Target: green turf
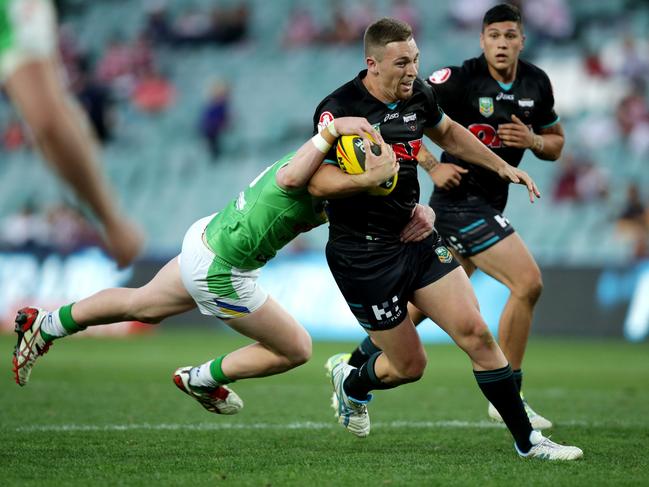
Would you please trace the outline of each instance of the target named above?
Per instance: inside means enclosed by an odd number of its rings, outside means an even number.
[[[374,485],[647,485],[649,481],[649,344],[633,345],[618,341],[532,340],[528,351],[525,379],[527,396],[533,406],[556,423],[552,439],[582,446],[586,457],[578,462],[552,463],[519,459],[514,452],[508,431],[486,422],[486,404],[475,383],[466,357],[451,345],[428,346],[429,364],[424,379],[394,391],[379,391],[370,406],[373,428],[369,438],[357,439],[337,425],[329,408],[330,387],[321,365],[329,354],[350,348],[349,344],[315,343],[313,361],[290,373],[270,378],[243,381],[234,385],[247,404],[239,416],[223,417],[209,414],[175,388],[170,380],[174,367],[202,362],[246,342],[230,334],[196,331],[125,339],[70,339],[57,342],[50,353],[37,363],[30,384],[23,389],[13,384],[9,366],[13,337],[0,337],[5,363],[0,392],[0,484],[5,486],[110,485],[242,485],[267,486]]]

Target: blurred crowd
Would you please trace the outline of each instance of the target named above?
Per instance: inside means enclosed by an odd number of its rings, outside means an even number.
[[[166,2],[157,0],[148,4],[141,30],[132,38],[116,33],[98,55],[82,50],[72,27],[62,17],[59,29],[59,49],[68,84],[87,115],[97,140],[102,144],[110,143],[114,137],[120,114],[135,112],[155,116],[175,107],[177,100],[177,90],[160,59],[159,48],[181,48],[209,44],[217,46],[247,41],[249,10],[245,2],[240,2],[228,8],[216,7],[209,9],[189,8],[175,15],[169,13]],[[218,158],[221,135],[228,125],[230,110],[229,87],[217,72],[214,80],[205,80],[207,94],[202,109],[195,115],[197,136],[203,138],[208,152]],[[32,141],[28,128],[23,125],[14,111],[11,116],[0,121],[0,149],[9,152],[30,148]]]
[[[218,45],[225,46],[247,40],[250,16],[250,8],[244,0],[224,7],[216,2],[208,8],[197,7],[190,5],[178,14],[172,14],[166,1],[156,0],[148,5],[148,9],[144,33],[149,40],[156,45],[165,45],[173,47],[211,45]]]
[[[642,33],[629,28],[634,12],[647,7],[642,0],[619,0],[626,8],[612,19],[594,3],[576,13],[575,3],[564,0],[514,0],[524,14],[526,41],[524,57],[534,59],[535,53],[560,51],[566,45],[581,52],[584,76],[603,83],[614,81],[619,89],[602,96],[601,109],[562,119],[567,126],[574,121],[563,156],[556,164],[551,191],[555,204],[576,206],[593,203],[609,204],[609,222],[622,238],[632,238],[635,256],[647,255],[646,233],[647,178],[631,182],[633,171],[616,171],[626,163],[627,154],[649,171],[649,32]],[[119,135],[120,119],[131,114],[141,114],[138,122],[162,117],[171,111],[185,109],[165,54],[196,48],[225,49],[241,46],[247,49],[269,39],[257,39],[253,27],[254,3],[244,0],[176,4],[163,0],[150,0],[145,5],[137,32],[115,34],[99,52],[90,53],[81,48],[74,29],[66,21],[66,0],[59,0],[59,7],[63,8],[59,35],[60,49],[70,86],[87,114],[98,140],[103,144],[111,144]],[[408,21],[417,33],[429,34],[420,11],[423,3],[413,0],[334,0],[320,3],[295,2],[285,16],[285,23],[273,30],[275,43],[287,50],[287,56],[297,49],[331,46],[359,45],[365,27],[379,16],[388,15]],[[233,128],[237,113],[231,103],[237,87],[215,65],[213,77],[203,79],[202,105],[192,115],[195,138],[190,143],[202,143],[213,161],[223,160],[223,139]],[[500,0],[454,0],[439,9],[450,29],[477,36],[484,12]],[[30,150],[31,135],[15,114],[0,117],[0,152]],[[603,149],[620,145],[620,152],[608,150],[603,157]],[[627,198],[622,197],[620,188],[629,185]],[[620,158],[602,165],[602,157]],[[554,86],[558,92],[578,87]]]
[[[647,203],[647,194],[642,195],[641,189],[634,183],[630,183],[627,188],[626,195],[626,199],[623,206],[616,219],[616,228],[622,238],[628,239],[633,248],[633,254],[634,258],[639,260],[649,258],[649,206]]]
[[[96,230],[76,208],[63,203],[43,208],[39,208],[32,203],[27,203],[18,212],[5,216],[0,221],[0,251],[21,252],[27,252],[42,256],[53,253],[67,255],[85,248],[101,246],[101,239]]]
[[[375,0],[359,0],[355,2],[335,0],[327,3],[329,10],[328,15],[316,16],[307,6],[297,3],[290,12],[284,25],[282,43],[284,47],[291,48],[315,45],[329,46],[350,44],[355,45],[362,39],[365,28],[380,16]],[[416,9],[409,0],[391,0],[390,7],[385,14],[408,22],[416,34],[419,27],[419,17]]]

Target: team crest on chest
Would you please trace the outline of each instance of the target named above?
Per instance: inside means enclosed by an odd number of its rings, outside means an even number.
[[[410,113],[403,116],[403,121],[406,126],[412,131],[416,131],[417,129],[417,114],[415,113]]]
[[[481,114],[485,117],[490,117],[494,112],[494,105],[492,97],[479,97],[479,110]]]

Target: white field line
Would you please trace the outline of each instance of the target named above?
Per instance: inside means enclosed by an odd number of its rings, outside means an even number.
[[[175,423],[147,423],[92,425],[84,424],[63,424],[33,425],[18,427],[13,431],[20,432],[66,432],[89,431],[117,431],[150,430],[156,431],[167,430],[205,431],[226,430],[323,430],[341,428],[337,423],[305,422],[277,423],[246,423],[216,422],[212,423],[179,424]],[[459,429],[466,428],[504,428],[504,424],[488,421],[395,421],[391,422],[374,422],[372,426],[379,429],[386,428],[406,429],[411,428],[424,429],[455,428]],[[632,426],[613,423],[609,425],[577,421],[561,423],[561,426],[601,427],[608,426]]]

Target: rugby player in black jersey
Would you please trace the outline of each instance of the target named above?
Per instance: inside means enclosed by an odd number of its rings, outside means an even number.
[[[422,234],[419,242],[403,243],[402,231],[409,226],[419,197],[419,187],[416,174],[417,157],[424,133],[451,154],[493,171],[505,180],[526,185],[531,199],[540,195],[530,177],[498,157],[468,131],[441,112],[432,89],[417,78],[419,53],[409,24],[393,19],[381,19],[367,28],[364,39],[367,69],[325,98],[317,108],[314,118],[314,131],[337,117],[348,115],[363,116],[378,127],[385,142],[392,144],[400,166],[397,183],[390,195],[374,196],[357,188],[357,176],[344,174],[335,164],[323,164],[311,179],[309,189],[312,195],[329,199],[330,234],[326,253],[329,267],[351,310],[372,339],[381,349],[359,368],[347,364],[340,354],[331,358],[329,363],[334,389],[334,403],[339,422],[357,436],[367,436],[371,427],[367,407],[372,390],[388,389],[420,379],[426,366],[426,354],[407,310],[409,300],[447,332],[470,357],[478,386],[503,417],[515,440],[519,455],[547,459],[576,459],[583,454],[579,448],[556,444],[532,429],[514,381],[511,368],[480,315],[476,299],[467,276],[435,233]],[[328,157],[333,163],[335,155],[330,153]]]
[[[539,159],[555,160],[560,156],[564,141],[563,131],[553,107],[554,101],[551,84],[546,74],[537,67],[518,58],[525,42],[520,13],[515,6],[500,4],[485,13],[480,41],[484,55],[465,61],[461,67],[448,67],[435,71],[428,79],[444,112],[471,132],[486,145],[513,167],[518,166],[526,149],[530,149]],[[442,153],[441,163],[423,147],[418,156],[419,162],[429,173],[436,187],[429,203],[436,213],[435,227],[470,277],[477,267],[508,287],[511,292],[500,319],[498,335],[499,344],[512,367],[517,386],[521,391],[523,358],[532,321],[533,309],[542,291],[541,273],[535,261],[522,240],[503,213],[507,200],[509,183],[492,172],[468,163],[446,151]],[[377,350],[367,338],[352,354],[350,364],[359,365]],[[532,409],[523,398],[530,421],[535,429],[551,428],[552,423]],[[412,306],[409,313],[416,325],[426,317]],[[492,419],[503,421],[498,411],[490,404],[487,412]]]

